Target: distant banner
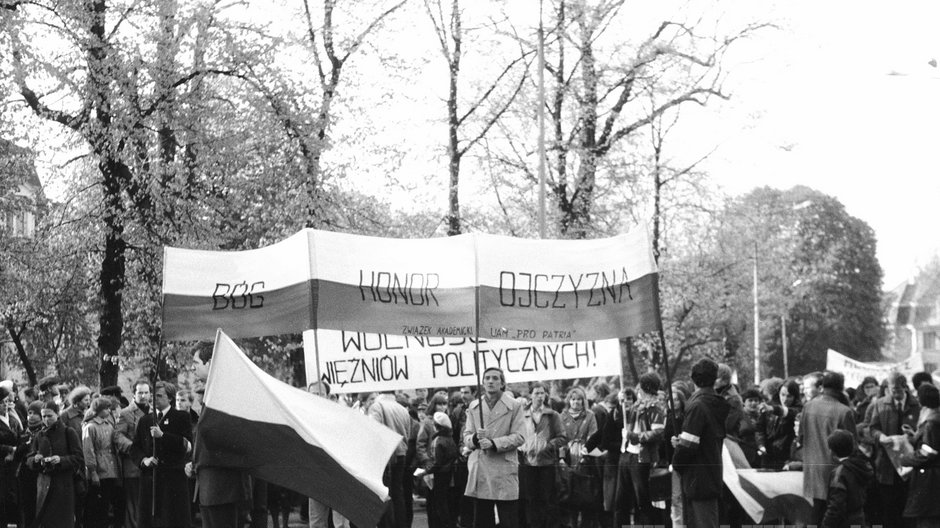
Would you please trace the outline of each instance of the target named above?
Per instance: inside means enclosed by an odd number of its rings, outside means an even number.
[[[844,374],[846,387],[855,387],[861,384],[865,377],[870,376],[875,377],[879,382],[885,379],[892,372],[899,372],[910,378],[913,374],[924,370],[922,356],[913,356],[903,361],[895,363],[867,363],[852,359],[829,348],[827,355],[826,369]]]
[[[590,341],[631,336],[657,330],[659,318],[657,301],[658,275],[645,230],[610,238],[594,240],[531,240],[476,234],[430,239],[387,239],[307,229],[277,244],[257,250],[234,252],[217,252],[164,248],[164,338],[170,341],[212,339],[218,327],[234,338],[299,333],[311,329],[343,330],[427,338],[481,338],[533,342]]]
[[[477,383],[474,356],[475,345],[472,339],[389,335],[327,330],[303,332],[307,381],[318,379],[316,347],[319,347],[319,378],[328,381],[334,393],[354,393],[419,388],[473,386]],[[492,366],[501,367],[506,374],[507,383],[615,375],[621,372],[619,340],[549,343],[480,339],[480,371]]]

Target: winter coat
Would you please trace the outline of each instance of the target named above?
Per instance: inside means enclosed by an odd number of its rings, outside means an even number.
[[[83,438],[83,452],[87,475],[90,481],[92,473],[96,473],[99,479],[116,479],[121,478],[121,470],[117,453],[113,442],[114,428],[108,420],[96,416],[87,424]]]
[[[524,414],[521,404],[504,392],[496,402],[492,408],[484,401],[482,405],[483,420],[481,425],[480,399],[474,400],[469,406],[466,412],[466,420],[463,433],[463,445],[473,449],[468,458],[468,477],[465,494],[470,497],[491,500],[518,500],[519,493],[517,448],[523,444]],[[477,431],[485,427],[494,443],[494,447],[486,450],[480,449],[474,441]]]
[[[830,478],[827,507],[822,524],[822,528],[848,528],[852,526],[862,526],[866,525],[863,507],[866,500],[866,490],[869,486],[873,478],[873,471],[868,460],[857,453],[840,462],[833,471]]]
[[[77,406],[73,405],[61,413],[59,420],[65,425],[74,429],[81,439],[85,412],[86,411],[80,410]]]
[[[34,437],[26,462],[30,469],[39,473],[39,485],[48,484],[48,491],[38,511],[35,526],[39,528],[73,528],[75,518],[75,491],[74,482],[78,471],[83,469],[82,446],[77,433],[71,428],[58,421]],[[37,453],[45,457],[60,456],[60,463],[53,465],[36,463],[34,458]]]
[[[937,491],[940,487],[940,429],[940,411],[931,408],[919,426],[912,442],[915,454],[902,457],[902,465],[913,466],[904,516],[919,518],[940,516],[940,503],[937,496]]]
[[[622,435],[625,440],[622,444],[621,455],[626,454],[630,445],[629,438],[630,434],[638,431],[638,442],[639,450],[637,462],[655,464],[659,461],[660,445],[663,441],[667,416],[665,407],[659,399],[655,398],[637,401],[627,412],[627,416]]]
[[[720,497],[722,488],[722,463],[721,454],[725,430],[725,423],[731,408],[730,404],[711,388],[698,388],[687,402],[686,411],[677,447],[673,456],[673,467],[681,476],[682,489],[687,499],[694,500],[716,499]]]
[[[530,409],[525,412],[525,420],[531,432],[526,439],[522,447],[522,451],[525,458],[525,463],[530,466],[548,466],[553,465],[558,461],[560,450],[566,445],[568,441],[561,418],[558,413],[548,407],[542,406],[540,421],[535,423]]]
[[[902,425],[908,425],[913,429],[917,427],[917,423],[920,413],[920,404],[908,393],[905,397],[904,410],[900,409],[890,395],[879,398],[871,405],[869,413],[870,417],[863,429],[875,447],[874,452],[875,476],[879,483],[889,485],[894,484],[899,478],[896,470],[880,442],[881,437],[885,435],[902,435]]]
[[[816,499],[827,500],[831,472],[836,468],[837,460],[832,456],[827,443],[828,436],[837,429],[843,429],[855,435],[856,426],[852,409],[840,402],[836,395],[830,389],[824,389],[823,393],[806,403],[801,416],[799,436],[802,447],[803,475],[803,495],[810,500]]]
[[[436,433],[432,415],[427,415],[421,420],[416,439],[416,444],[415,467],[427,467],[434,453],[430,451],[430,443]]]
[[[567,449],[564,454],[567,462],[572,465],[577,465],[580,460],[579,450],[597,430],[597,423],[593,413],[587,409],[583,410],[576,416],[569,413],[570,409],[567,409],[560,413],[561,420],[568,443]]]
[[[159,425],[164,435],[156,440],[151,436],[150,427],[155,423],[156,417],[153,413],[143,416],[138,423],[134,446],[131,452],[134,463],[141,468],[139,508],[141,512],[150,512],[156,496],[155,514],[151,520],[150,515],[141,515],[140,528],[188,526],[191,521],[188,479],[183,469],[192,447],[193,434],[191,419],[187,412],[176,410],[171,407],[159,421]],[[155,456],[159,461],[155,469],[142,467],[142,458]],[[154,494],[154,481],[156,489]]]
[[[131,460],[130,453],[136,434],[138,422],[146,413],[138,407],[135,401],[127,407],[121,410],[118,420],[115,426],[115,434],[114,439],[116,448],[121,457],[123,476],[125,478],[140,478],[140,471],[137,465]]]
[[[792,445],[795,438],[795,419],[801,411],[801,407],[788,407],[774,403],[769,412],[762,413],[758,423],[756,439],[758,447],[762,446],[767,450],[763,462],[763,467],[775,469],[780,469],[790,458]]]

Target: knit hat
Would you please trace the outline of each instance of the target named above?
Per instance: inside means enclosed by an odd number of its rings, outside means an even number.
[[[433,416],[434,423],[439,426],[443,428],[451,429],[452,425],[451,421],[447,414],[443,412],[436,412]]]

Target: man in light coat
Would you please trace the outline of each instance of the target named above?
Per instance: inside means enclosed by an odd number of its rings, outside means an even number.
[[[821,525],[826,509],[830,476],[837,464],[828,447],[827,438],[837,429],[845,430],[856,436],[856,425],[853,411],[847,404],[847,400],[842,393],[844,386],[844,377],[841,373],[825,371],[821,379],[822,393],[805,403],[800,423],[799,434],[803,448],[803,492],[805,497],[812,501],[814,521],[810,524]]]
[[[123,478],[125,519],[124,524],[125,528],[137,528],[140,514],[139,507],[140,477],[140,469],[134,461],[131,454],[139,420],[150,411],[151,395],[151,387],[149,381],[145,379],[139,379],[134,384],[134,402],[121,411],[114,430],[114,440],[116,449],[120,453]]]
[[[495,528],[494,506],[497,510],[502,528],[519,528],[518,500],[519,493],[517,448],[523,444],[524,416],[522,405],[505,392],[505,378],[502,369],[492,367],[485,370],[482,377],[483,397],[472,402],[466,412],[466,422],[463,433],[463,450],[469,452],[468,465],[468,478],[465,494],[475,499],[474,518],[474,528]]]

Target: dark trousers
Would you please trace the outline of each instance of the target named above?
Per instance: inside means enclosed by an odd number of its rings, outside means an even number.
[[[450,506],[451,499],[450,494],[451,489],[450,484],[452,477],[452,472],[442,472],[434,475],[434,487],[428,491],[427,507],[428,523],[429,528],[455,528],[455,520],[452,512]]]
[[[118,505],[118,498],[124,494],[119,485],[118,479],[114,478],[101,479],[99,486],[90,485],[88,491],[85,513],[85,524],[87,528],[105,528],[111,525],[108,512],[113,508],[116,520],[119,525],[123,518],[117,516],[122,513]]]
[[[812,520],[812,524],[818,526],[822,526],[822,522],[827,508],[827,500],[818,499],[814,498],[813,501]]]
[[[719,528],[719,503],[718,499],[708,499],[706,500],[689,500],[685,503],[687,508],[684,514],[687,528]]]
[[[636,497],[629,467],[629,456],[626,454],[622,454],[618,461],[615,499],[614,518],[614,524],[615,528],[625,525],[631,524],[631,515],[636,504]]]
[[[469,528],[473,526],[474,499],[465,495],[465,491],[468,478],[468,473],[467,460],[464,458],[460,458],[455,465],[455,472],[454,476],[455,484],[455,497],[458,526],[462,528]]]
[[[877,486],[878,502],[882,523],[885,528],[903,528],[906,524],[903,517],[903,512],[906,502],[908,490],[908,483],[896,477],[894,484],[887,485],[879,483]]]
[[[202,528],[234,528],[238,526],[238,503],[223,504],[208,506],[201,505],[200,510],[202,521]]]
[[[621,470],[625,469],[629,474],[629,480],[632,484],[633,496],[636,512],[634,523],[640,525],[663,524],[661,517],[653,506],[650,496],[649,487],[649,480],[651,468],[651,463],[638,463],[638,455],[630,453],[624,453],[620,459],[626,459],[626,463],[621,465]]]
[[[474,502],[474,528],[496,528],[496,523],[494,511],[494,506],[498,514],[501,528],[519,528],[519,521],[518,500],[503,501],[501,500],[491,500],[476,498]]]
[[[405,470],[405,456],[393,456],[389,463],[388,468],[383,477],[383,483],[389,488],[390,502],[385,511],[379,523],[379,528],[405,528],[406,517],[403,485],[403,481]]]
[[[520,497],[523,504],[523,514],[528,528],[552,528],[559,525],[559,513],[557,492],[555,488],[555,474],[556,470],[554,465],[544,466],[519,465]]]

